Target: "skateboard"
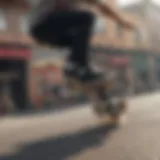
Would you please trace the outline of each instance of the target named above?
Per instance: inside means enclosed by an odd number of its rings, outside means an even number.
[[[106,78],[104,78],[98,81],[88,83],[84,83],[80,82],[79,81],[72,78],[66,77],[65,76],[66,82],[66,84],[69,90],[78,91],[82,93],[87,96],[92,104],[92,109],[98,118],[106,119],[109,124],[113,124],[117,125],[121,124],[121,120],[122,118],[125,114],[127,110],[127,106],[125,98],[121,97],[114,97],[114,95],[110,95],[110,93],[114,88],[114,80],[109,80]]]

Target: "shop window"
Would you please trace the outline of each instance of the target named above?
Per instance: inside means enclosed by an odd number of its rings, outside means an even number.
[[[0,31],[3,31],[7,29],[7,23],[5,15],[3,11],[0,11]]]
[[[94,31],[96,34],[104,34],[106,31],[106,25],[104,19],[101,17],[97,17],[97,18],[95,22]]]
[[[141,34],[139,30],[135,30],[134,33],[134,41],[136,46],[137,46],[141,45],[142,39],[141,38]]]
[[[25,15],[24,15],[20,17],[20,26],[21,32],[26,33],[28,32],[28,24],[27,26],[28,22],[28,17]]]
[[[116,28],[117,35],[120,39],[121,38],[123,33],[123,29],[121,24],[117,23],[117,30]]]

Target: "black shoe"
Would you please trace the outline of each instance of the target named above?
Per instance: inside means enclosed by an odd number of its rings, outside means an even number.
[[[95,72],[90,69],[91,68],[85,67],[87,68],[83,67],[83,68],[72,64],[72,65],[69,66],[71,67],[67,67],[64,72],[65,76],[67,76],[78,80],[84,83],[86,83],[98,81],[102,79],[103,79],[104,76],[102,74],[98,73]]]
[[[88,68],[83,68],[78,70],[80,71],[77,73],[79,73],[79,77],[82,82],[87,82],[85,83],[89,82],[93,82],[101,80],[103,77],[103,75],[99,73],[95,72],[92,70]]]

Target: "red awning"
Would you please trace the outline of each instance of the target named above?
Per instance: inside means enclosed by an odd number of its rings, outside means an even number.
[[[6,49],[0,49],[0,58],[16,59],[22,59],[27,60],[31,58],[31,50],[29,49],[10,49],[4,48]]]

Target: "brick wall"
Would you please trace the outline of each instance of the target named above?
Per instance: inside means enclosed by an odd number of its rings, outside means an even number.
[[[103,17],[104,20],[106,25],[106,30],[103,34],[99,35],[95,35],[92,40],[92,42],[95,46],[96,44],[112,46],[118,48],[125,48],[129,49],[140,48],[147,48],[149,47],[147,37],[147,29],[145,25],[144,21],[137,16],[136,15],[123,12],[117,6],[115,1],[107,1],[112,8],[122,17],[128,21],[134,24],[135,28],[136,28],[135,30],[131,30],[121,29],[121,33],[119,34],[117,22],[116,22],[108,17]],[[137,44],[136,39],[135,41],[136,31],[138,31],[140,41],[138,42],[141,42]],[[144,35],[145,33],[145,37]]]

